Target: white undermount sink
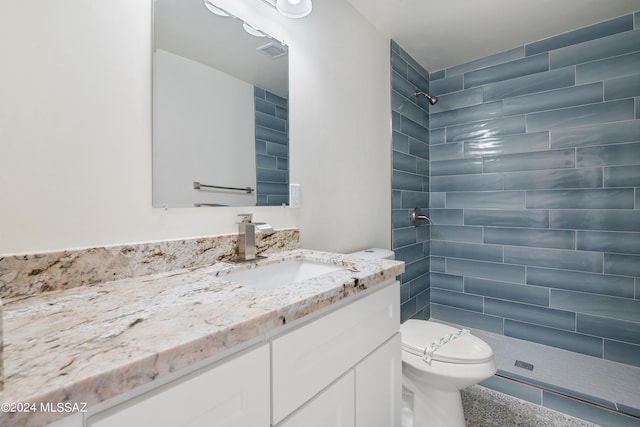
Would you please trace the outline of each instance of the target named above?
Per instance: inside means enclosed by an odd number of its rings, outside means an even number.
[[[252,288],[261,289],[272,289],[320,276],[329,273],[346,269],[346,267],[333,264],[297,259],[283,261],[279,263],[260,266],[250,269],[230,273],[224,278],[229,280]]]

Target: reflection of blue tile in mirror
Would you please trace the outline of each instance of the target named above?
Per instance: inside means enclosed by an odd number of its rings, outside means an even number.
[[[631,299],[608,296],[570,291],[551,289],[551,306],[561,309],[565,309],[577,312],[618,319],[631,321],[640,322],[640,301]]]
[[[640,211],[610,210],[552,210],[550,213],[550,228],[594,230],[625,231],[629,231],[640,232]]]
[[[593,337],[536,325],[505,319],[504,330],[504,335],[507,336],[534,342],[584,354],[597,357],[602,357],[602,339]]]
[[[484,228],[484,242],[488,243],[515,246],[524,246],[548,248],[563,249],[574,249],[575,243],[575,231],[571,230],[526,229],[518,228],[490,227]]]
[[[578,231],[577,238],[577,249],[579,250],[631,254],[640,254],[640,234],[616,232],[610,231],[603,232],[597,231]]]
[[[640,134],[640,121],[634,120],[627,120],[627,121],[589,125],[577,127],[561,129],[555,129],[551,131],[551,142],[551,148],[576,147],[598,145],[603,145],[637,141]]]
[[[633,119],[634,109],[633,99],[627,99],[623,100],[607,102],[577,107],[571,107],[550,111],[527,114],[527,131],[532,131],[551,130],[555,129],[588,125],[595,123],[615,122]]]
[[[640,143],[633,143],[631,144],[619,144],[602,146],[579,148],[576,151],[576,166],[581,167],[617,165],[615,166],[628,165],[635,165],[640,164]]]
[[[534,286],[498,281],[474,278],[464,278],[464,285],[465,292],[507,300],[544,306],[548,306],[549,300],[549,289],[538,286]]]
[[[527,283],[532,285],[541,286],[558,289],[569,290],[629,298],[633,298],[634,294],[634,278],[628,277],[588,272],[571,271],[545,268],[528,267],[527,272]]]
[[[509,263],[522,265],[544,267],[601,273],[603,270],[603,258],[601,253],[597,253],[558,249],[513,247],[504,247],[504,262]]]
[[[488,84],[483,87],[484,102],[499,100],[507,98],[556,89],[573,86],[575,78],[573,68],[568,67],[561,69],[542,72],[503,81]]]
[[[504,174],[504,180],[505,190],[524,189],[542,189],[565,188],[596,188],[602,186],[602,168],[583,168],[579,169],[566,169],[535,171],[519,172],[510,172]]]
[[[527,55],[531,55],[549,51],[576,44],[581,43],[600,38],[626,31],[633,30],[633,15],[629,14],[624,16],[599,23],[582,28],[526,45],[526,51]]]
[[[532,170],[568,168],[574,167],[575,163],[575,151],[572,149],[556,150],[516,154],[509,154],[498,156],[485,157],[483,171],[486,172],[502,172]]]
[[[464,209],[464,224],[467,225],[493,226],[530,228],[531,227],[545,228],[549,227],[549,210],[507,210],[503,209],[499,210],[481,209]]]

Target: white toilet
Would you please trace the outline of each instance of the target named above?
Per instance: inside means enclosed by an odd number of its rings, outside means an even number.
[[[413,427],[464,427],[465,423],[460,390],[489,378],[496,372],[496,367],[493,352],[489,345],[477,337],[473,336],[468,330],[459,329],[433,321],[410,319],[403,323],[400,328],[402,335],[402,364],[403,386],[413,394]]]
[[[412,427],[465,427],[465,423],[460,391],[464,388],[478,383],[492,376],[497,371],[492,349],[489,345],[468,331],[432,321],[409,319],[400,326],[402,337],[402,384],[413,396],[413,420]],[[374,248],[349,254],[356,257],[367,259],[394,259],[394,252],[386,249]],[[405,423],[403,412],[403,427]]]

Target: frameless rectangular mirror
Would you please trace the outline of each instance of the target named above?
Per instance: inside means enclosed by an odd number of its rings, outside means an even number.
[[[154,0],[153,25],[153,207],[288,205],[289,166],[288,161],[288,47],[262,31],[216,7],[212,0]]]

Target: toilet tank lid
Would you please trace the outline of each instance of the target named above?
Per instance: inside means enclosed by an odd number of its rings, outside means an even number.
[[[391,250],[379,248],[371,248],[351,253],[348,255],[363,259],[395,259],[395,253]]]
[[[493,351],[487,343],[470,333],[466,333],[457,337],[438,347],[432,354],[432,359],[443,362],[469,364],[485,362],[493,358]],[[419,356],[423,355],[424,350],[429,347],[431,343],[435,343],[451,334],[457,334],[460,330],[451,326],[431,321],[409,319],[401,325],[402,341],[403,350]]]

